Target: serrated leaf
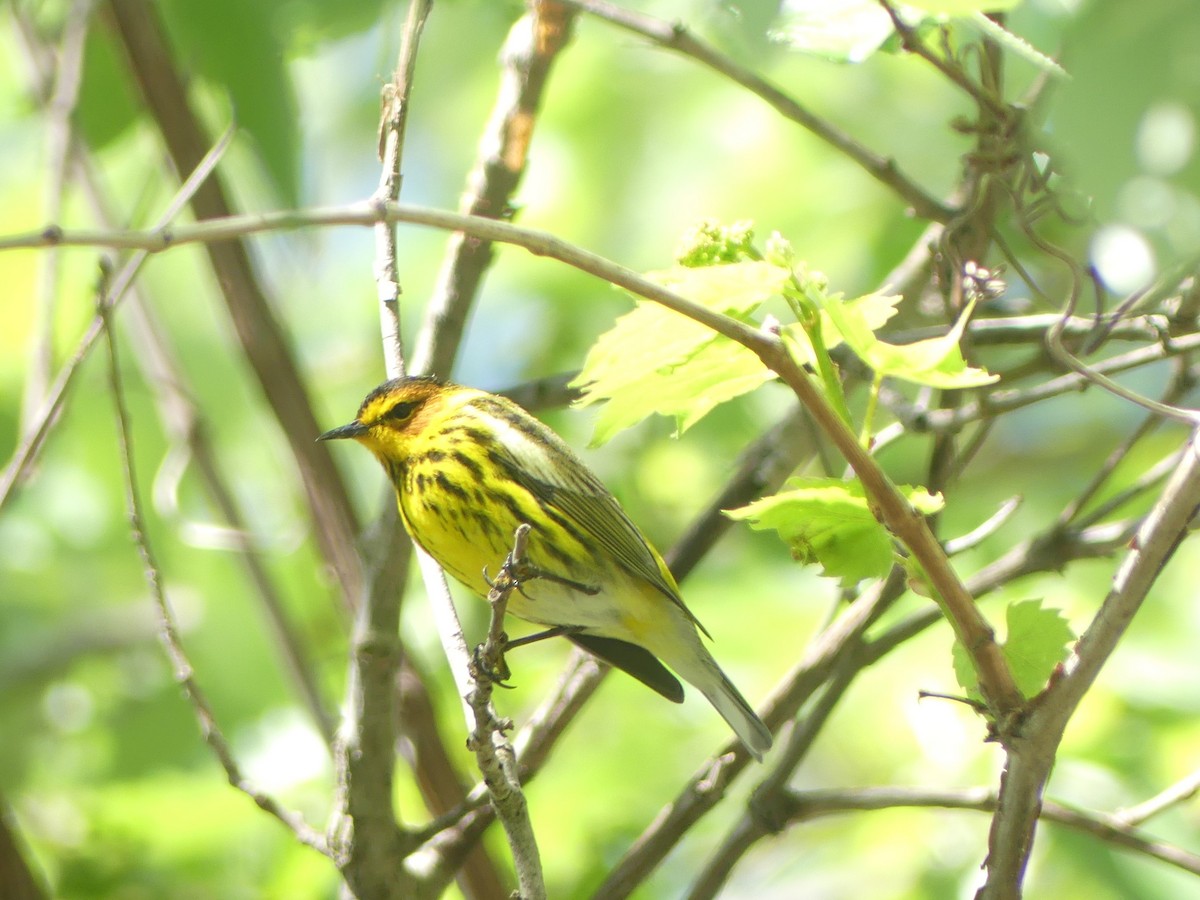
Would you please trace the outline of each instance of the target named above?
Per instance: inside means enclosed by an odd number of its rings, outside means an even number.
[[[854,305],[834,298],[823,298],[822,305],[848,345],[871,369],[883,376],[943,389],[968,388],[994,383],[999,378],[982,369],[967,366],[959,346],[963,332],[974,306],[974,301],[968,304],[956,324],[946,335],[905,345],[892,345],[879,340],[868,321]]]
[[[754,530],[774,530],[789,547],[797,560],[803,563],[818,563],[826,576],[840,578],[844,584],[852,584],[862,579],[884,577],[890,570],[895,558],[891,535],[873,515],[860,482],[831,479],[798,478],[789,480],[788,489],[740,508],[724,512],[734,520],[747,521]],[[921,512],[932,512],[941,507],[941,498],[930,494],[921,488],[899,488]]]
[[[1026,697],[1032,697],[1043,689],[1055,668],[1066,659],[1075,637],[1066,619],[1058,609],[1043,607],[1040,598],[1016,603],[1009,606],[1006,616],[1007,630],[1003,650],[1011,668],[1018,687]]]
[[[1041,598],[1012,603],[1006,611],[1006,636],[1000,648],[1011,670],[1018,688],[1026,698],[1036,696],[1044,688],[1055,668],[1067,658],[1075,636],[1064,616],[1057,609],[1043,607]],[[972,698],[980,699],[976,672],[965,650],[956,640],[952,650],[953,666],[957,681]]]
[[[578,406],[609,400],[598,421],[592,442],[597,445],[655,412],[675,417],[681,430],[693,424],[715,405],[756,387],[770,375],[753,354],[714,333],[711,329],[654,303],[639,302],[634,311],[618,319],[614,327],[601,336],[589,352],[581,372],[571,384],[584,388]],[[745,262],[701,268],[678,267],[649,275],[652,280],[708,308],[744,320],[770,297],[778,295],[790,277],[790,271],[764,262]]]
[[[994,41],[1002,48],[1024,59],[1040,70],[1056,77],[1065,78],[1069,75],[1058,62],[1035,48],[1024,39],[1005,28],[998,22],[979,11],[971,14],[968,21],[983,34]],[[989,4],[987,10],[994,10],[996,6]]]
[[[771,378],[772,374],[755,355],[741,345],[721,337],[705,344],[684,362],[676,366],[668,366],[647,374],[637,382],[613,391],[596,419],[591,444],[595,446],[605,443],[616,434],[655,414],[675,417],[677,434],[685,431],[718,405],[752,390]]]

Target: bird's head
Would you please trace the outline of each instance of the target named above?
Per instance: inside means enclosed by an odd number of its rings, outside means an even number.
[[[386,464],[387,460],[400,461],[408,455],[408,447],[413,437],[421,433],[436,414],[442,400],[454,392],[455,386],[445,384],[432,377],[418,376],[393,379],[374,389],[363,401],[354,420],[346,424],[328,431],[318,437],[319,441],[353,439],[367,447]]]

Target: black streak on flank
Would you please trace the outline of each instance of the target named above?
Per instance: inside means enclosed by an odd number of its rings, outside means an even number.
[[[456,450],[451,453],[452,460],[471,474],[472,478],[477,482],[483,482],[483,470],[481,465],[475,460],[461,451]]]
[[[451,480],[444,472],[439,471],[434,476],[439,488],[446,493],[453,495],[459,499],[466,500],[468,496],[468,492],[460,485]]]

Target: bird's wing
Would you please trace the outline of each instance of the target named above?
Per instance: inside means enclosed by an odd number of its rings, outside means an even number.
[[[637,645],[617,639],[582,633],[568,636],[573,642],[611,665],[624,671],[672,702],[683,703],[684,691],[681,684],[651,652]]]
[[[480,397],[471,404],[487,414],[500,445],[492,461],[507,469],[509,475],[546,507],[557,512],[586,534],[632,575],[649,583],[678,606],[705,635],[709,634],[683,602],[674,579],[656,551],[652,548],[609,491],[562,440],[539,421],[499,398]]]

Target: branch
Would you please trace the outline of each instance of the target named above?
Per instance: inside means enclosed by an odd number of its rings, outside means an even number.
[[[61,45],[56,53],[50,54],[54,67],[51,85],[49,75],[38,91],[47,121],[46,148],[47,168],[45,208],[47,219],[53,221],[60,218],[69,171],[71,150],[74,142],[73,118],[82,76],[85,41],[91,24],[92,0],[73,0],[64,18]],[[52,375],[54,350],[54,324],[59,275],[59,253],[48,253],[41,261],[29,364],[22,407],[20,432],[25,433],[40,410]],[[19,8],[14,7],[13,12],[19,15]]]
[[[405,134],[419,43],[433,0],[411,0],[402,37],[399,59],[391,80],[383,89],[379,141],[382,166],[379,186],[374,196],[376,200],[382,202],[399,200],[402,181],[402,162]],[[375,226],[375,269],[385,364],[390,379],[403,374],[404,358],[398,303],[401,290],[397,261],[397,249],[395,229],[391,223],[381,222]]]
[[[615,900],[629,896],[664,859],[686,831],[722,800],[729,784],[747,765],[747,756],[725,753],[716,756],[695,773],[684,787],[635,841],[625,855],[612,869],[594,895],[595,900]],[[897,577],[875,585],[850,604],[811,644],[798,664],[784,679],[768,700],[762,718],[775,733],[784,721],[790,720],[830,676],[846,648],[855,644],[903,589],[903,580]]]
[[[284,808],[271,796],[258,790],[245,779],[216,720],[206,696],[195,681],[193,669],[180,641],[177,625],[163,588],[160,572],[146,532],[137,485],[128,412],[126,408],[115,337],[110,326],[108,300],[102,296],[98,305],[107,337],[110,387],[117,421],[118,444],[122,462],[127,509],[132,535],[142,561],[146,580],[160,618],[160,636],[173,666],[175,677],[192,706],[205,741],[213,751],[232,786],[248,795],[259,807],[282,822],[300,842],[329,857],[331,852],[324,838],[303,820],[303,816]]]
[[[749,348],[790,387],[858,475],[885,525],[907,546],[920,563],[977,670],[982,693],[1001,719],[1020,707],[1022,700],[988,623],[982,618],[928,527],[828,403],[821,391],[791,356],[779,336],[755,328],[682,297],[620,265],[544,233],[488,219],[392,203],[382,204],[368,202],[329,210],[230,217],[159,233],[127,233],[117,239],[160,250],[183,241],[213,240],[219,236],[315,224],[373,224],[384,219],[468,231],[476,236],[521,245],[535,254],[549,256],[684,315]],[[109,244],[115,236],[78,233],[69,234],[49,229],[34,237],[0,242],[0,250],[7,246],[34,246],[45,243]]]
[[[490,702],[497,670],[503,671],[503,653],[507,638],[504,632],[504,619],[510,594],[521,587],[518,574],[523,564],[530,528],[529,524],[521,524],[515,531],[513,547],[487,596],[492,611],[486,641],[471,662],[470,671],[474,686],[467,699],[475,721],[468,739],[468,748],[474,752],[493,808],[504,827],[512,853],[522,900],[544,900],[546,894],[537,844],[524,794],[521,788],[515,754],[504,733],[512,727],[511,721],[497,718]]]
[[[525,172],[533,134],[552,65],[570,39],[576,13],[555,0],[539,0],[512,26],[501,52],[501,83],[460,208],[464,214],[507,220],[513,215],[512,199]],[[493,244],[458,231],[450,239],[413,353],[413,371],[446,375],[450,372],[467,318],[493,256]]]
[[[337,780],[331,829],[340,867],[349,888],[362,900],[405,897],[417,893],[410,877],[401,876],[403,859],[417,846],[416,838],[400,829],[393,801],[398,730],[397,687],[402,657],[399,629],[402,596],[410,557],[395,506],[387,506],[372,531],[355,581],[342,587],[358,606],[348,671],[344,719],[335,749]],[[385,96],[380,135],[383,168],[376,197],[379,203],[398,197],[404,132],[417,50],[430,4],[421,0],[411,0],[401,43],[400,58]],[[381,221],[375,225],[376,249],[375,265],[385,366],[391,378],[405,372],[397,305],[400,290],[395,258],[396,244],[392,223]],[[343,535],[341,552],[355,552],[354,534]]]
[[[352,608],[362,591],[361,565],[353,547],[359,528],[352,504],[327,447],[313,442],[320,431],[305,388],[305,380],[286,337],[257,278],[245,243],[237,239],[206,244],[205,249],[236,335],[294,457],[314,522],[313,534],[323,556],[335,573],[347,606]],[[174,56],[156,5],[148,0],[107,0],[107,19],[126,54],[127,65],[148,109],[160,130],[169,155],[177,172],[191,172],[211,144],[193,110],[184,79],[173,63]],[[227,216],[232,208],[223,181],[218,172],[197,190],[190,204],[198,220]]]
[[[6,900],[44,900],[48,895],[43,885],[43,880],[26,859],[28,852],[24,845],[11,810],[4,798],[0,795],[0,886],[4,887]]]
[[[1030,851],[1044,787],[1067,723],[1120,640],[1150,589],[1179,544],[1200,501],[1200,433],[1192,433],[1179,466],[1139,529],[1099,612],[1079,640],[1060,677],[1054,680],[1032,709],[1020,735],[1012,743],[1001,785],[999,808],[992,825],[987,862],[988,880],[977,896],[984,898],[1009,896],[1020,885]]]
[[[45,441],[64,404],[67,394],[80,368],[104,332],[104,318],[98,311],[69,360],[65,363],[45,396],[39,415],[23,434],[18,446],[0,478],[0,512],[14,498],[16,491],[39,456]],[[232,133],[227,131],[200,161],[172,199],[159,221],[162,228],[174,219],[212,171],[228,146]],[[149,255],[149,251],[140,251],[127,260],[109,286],[106,302],[114,310],[125,296],[141,266]]]
[[[941,222],[951,219],[954,211],[929,196],[918,186],[899,171],[893,160],[877,155],[831,124],[817,116],[777,87],[695,37],[682,24],[666,22],[601,0],[561,0],[566,4],[646,38],[667,49],[676,51],[695,60],[736,83],[764,101],[785,118],[800,125],[848,157],[878,181],[891,189],[910,205],[917,216]]]
[[[1128,827],[1137,826],[1170,808],[1194,797],[1200,792],[1200,770],[1196,770],[1156,795],[1137,805],[1120,810],[1113,815],[1114,820]]]
[[[790,825],[847,812],[905,808],[940,808],[995,812],[999,802],[995,794],[984,790],[942,791],[890,787],[840,790],[791,792],[778,798],[778,814]],[[1041,818],[1097,838],[1108,843],[1148,855],[1194,874],[1200,874],[1200,856],[1154,840],[1113,816],[1081,810],[1048,800],[1041,812]]]

